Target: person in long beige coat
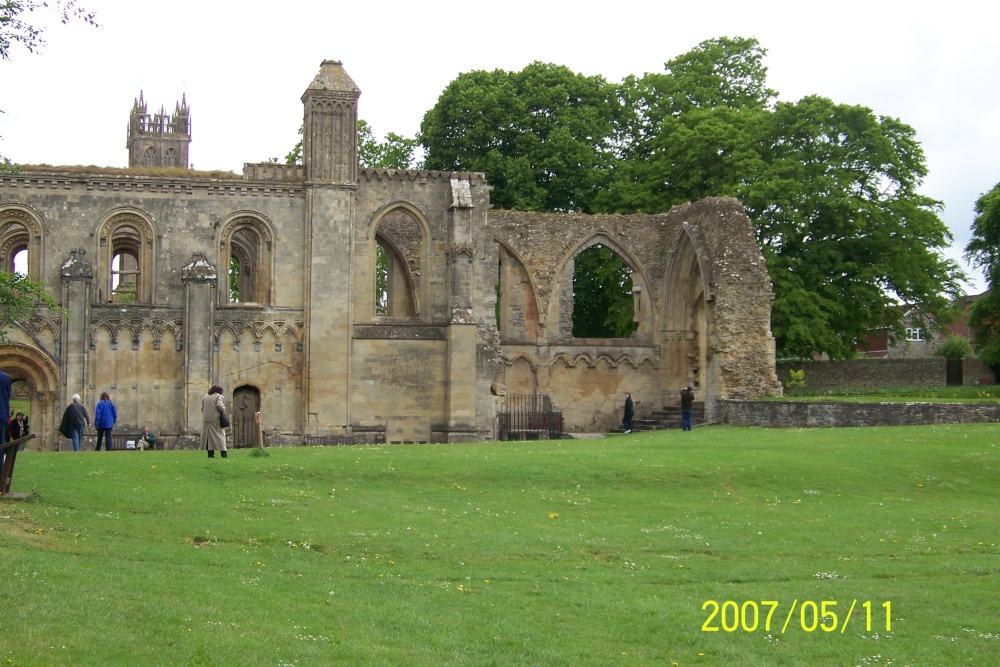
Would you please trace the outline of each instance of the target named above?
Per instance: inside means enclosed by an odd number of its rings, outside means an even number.
[[[202,399],[203,421],[201,436],[201,447],[208,450],[208,457],[213,459],[216,450],[220,451],[223,458],[227,458],[226,439],[225,431],[220,426],[220,413],[226,413],[225,404],[223,397],[223,389],[217,385],[213,385]]]

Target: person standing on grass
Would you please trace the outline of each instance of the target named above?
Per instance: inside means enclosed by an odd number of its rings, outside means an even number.
[[[208,458],[214,458],[215,451],[221,451],[222,458],[227,458],[226,440],[225,431],[220,425],[220,415],[226,413],[224,400],[222,395],[223,389],[217,385],[213,385],[202,399],[203,411],[203,422],[201,436],[201,447],[208,450]]]
[[[90,421],[89,414],[83,405],[79,394],[74,394],[71,402],[64,411],[59,429],[60,434],[72,441],[74,452],[80,452],[80,444],[85,427],[90,425]]]
[[[694,394],[692,388],[688,386],[680,391],[682,421],[682,431],[693,431],[693,410]]]
[[[8,442],[8,422],[5,416],[10,412],[10,399],[12,392],[12,381],[9,375],[0,369],[0,423],[0,444]],[[5,451],[0,449],[0,471],[2,469],[5,458]]]
[[[626,434],[632,433],[632,423],[634,415],[634,404],[630,393],[626,391],[625,396],[624,412],[623,421],[623,425]]]
[[[112,430],[117,420],[117,411],[107,392],[102,392],[100,399],[95,409],[94,425],[97,431],[97,443],[95,451],[100,451],[103,438],[106,439],[106,451],[111,451],[111,438]]]
[[[18,411],[13,421],[11,421],[8,428],[7,441],[18,439],[28,434],[28,428],[24,413],[20,411]],[[21,446],[23,449],[23,442]]]

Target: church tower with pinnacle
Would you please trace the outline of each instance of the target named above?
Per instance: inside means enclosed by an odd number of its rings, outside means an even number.
[[[166,114],[162,105],[159,112],[151,115],[147,110],[147,105],[141,91],[139,98],[135,100],[130,116],[126,149],[129,151],[129,167],[149,167],[147,166],[189,168],[189,145],[191,141],[191,124],[190,111],[186,101],[186,95],[182,95],[182,101],[176,104],[173,115]]]

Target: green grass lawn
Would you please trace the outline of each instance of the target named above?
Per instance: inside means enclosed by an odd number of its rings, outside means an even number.
[[[786,390],[785,395],[780,397],[767,397],[762,400],[809,401],[880,402],[955,402],[996,403],[1000,398],[1000,384],[979,386],[921,387],[907,388],[855,388],[816,390],[807,388]]]
[[[112,665],[567,665],[991,665],[1000,657],[1000,425],[950,425],[859,429],[772,430],[713,427],[577,441],[272,449],[266,459],[235,450],[226,461],[195,451],[44,453],[25,451],[19,458],[14,491],[33,492],[31,501],[0,501],[0,665]]]

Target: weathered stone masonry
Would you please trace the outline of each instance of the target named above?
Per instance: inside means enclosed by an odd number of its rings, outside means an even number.
[[[774,343],[769,330],[771,291],[766,269],[741,206],[731,199],[709,199],[653,216],[548,215],[489,210],[489,188],[482,174],[358,169],[356,156],[357,88],[338,62],[326,61],[304,95],[304,165],[247,164],[242,179],[213,179],[200,172],[166,177],[34,168],[0,176],[0,249],[6,265],[18,252],[27,252],[28,273],[69,311],[68,317],[42,311],[10,332],[13,344],[0,350],[0,367],[32,388],[32,423],[40,427],[46,449],[59,446],[54,427],[70,395],[80,393],[91,408],[102,390],[110,392],[119,409],[119,430],[148,425],[184,447],[200,430],[200,397],[211,383],[221,383],[236,411],[233,438],[242,445],[253,431],[252,414],[259,408],[270,443],[298,443],[307,435],[383,436],[389,441],[460,441],[492,438],[499,394],[545,392],[565,415],[567,430],[605,429],[618,422],[622,392],[632,391],[641,414],[673,401],[683,384],[696,384],[711,413],[717,398],[748,398],[780,392],[774,373]],[[571,332],[573,257],[597,242],[614,250],[632,268],[637,332],[628,339],[574,339]],[[388,303],[376,306],[376,257],[381,247],[388,259]],[[239,266],[235,291],[230,288],[229,266]]]

